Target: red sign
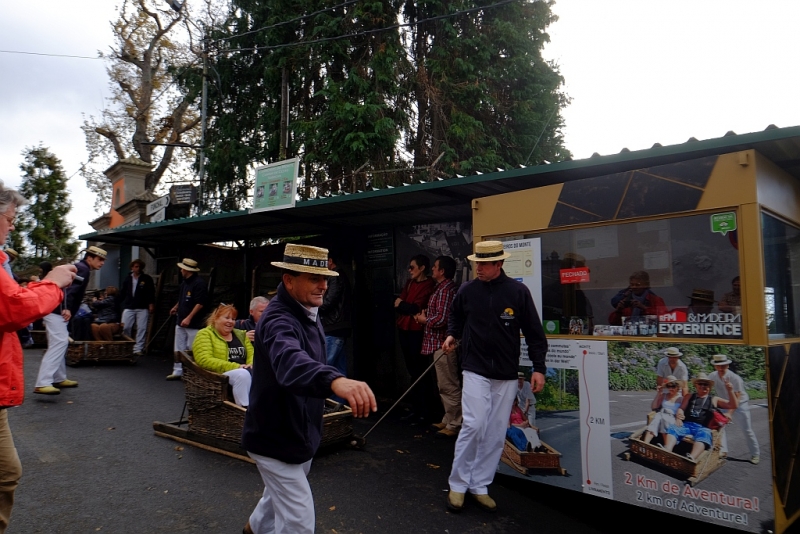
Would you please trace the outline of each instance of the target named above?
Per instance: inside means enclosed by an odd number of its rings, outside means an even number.
[[[589,282],[589,269],[586,267],[576,267],[578,268],[561,269],[560,274],[561,284],[571,284],[583,282]]]

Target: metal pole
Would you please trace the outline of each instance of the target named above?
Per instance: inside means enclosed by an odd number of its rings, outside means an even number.
[[[201,134],[200,151],[199,174],[198,209],[198,215],[202,215],[204,208],[204,184],[205,162],[205,139],[207,116],[207,102],[208,48],[208,38],[204,34],[203,43],[203,71],[202,90],[201,113]]]

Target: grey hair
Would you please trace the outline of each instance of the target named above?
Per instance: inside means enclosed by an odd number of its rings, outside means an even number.
[[[264,303],[269,303],[269,299],[265,297],[261,296],[255,296],[251,301],[249,306],[249,310],[254,310],[259,304]]]
[[[12,204],[17,207],[27,204],[29,202],[20,193],[13,189],[5,188],[3,183],[0,179],[0,213],[4,213],[9,209]]]

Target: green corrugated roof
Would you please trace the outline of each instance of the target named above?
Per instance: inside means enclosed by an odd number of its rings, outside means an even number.
[[[81,235],[80,239],[109,243],[148,246],[170,245],[177,242],[204,243],[315,234],[357,227],[365,228],[471,219],[471,199],[574,180],[750,149],[755,149],[791,175],[800,178],[800,126],[781,128],[770,126],[765,131],[738,135],[730,133],[720,138],[699,141],[691,139],[685,143],[634,151],[624,150],[617,154],[601,156],[596,154],[589,158],[415,184],[296,202],[296,207],[275,211],[250,213],[246,210],[204,215],[97,232]]]

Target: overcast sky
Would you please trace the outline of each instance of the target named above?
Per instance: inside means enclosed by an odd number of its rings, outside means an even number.
[[[566,143],[576,159],[589,157],[592,153],[613,154],[626,147],[632,150],[650,148],[656,141],[664,145],[681,143],[692,137],[703,139],[720,137],[730,130],[740,134],[762,130],[771,123],[781,127],[800,125],[800,71],[794,63],[800,55],[800,2],[793,0],[721,0],[656,2],[637,0],[560,0],[553,9],[560,18],[549,30],[551,41],[545,56],[559,64],[572,104],[564,111]],[[93,231],[87,223],[101,214],[94,212],[93,199],[77,170],[86,159],[81,114],[98,114],[109,91],[104,62],[97,60],[0,53],[0,177],[8,186],[19,186],[21,151],[42,142],[61,159],[68,177],[73,209],[68,217],[78,235]],[[109,22],[117,17],[114,0],[41,0],[32,3],[0,0],[0,50],[96,57],[98,50],[107,50],[112,40]]]

